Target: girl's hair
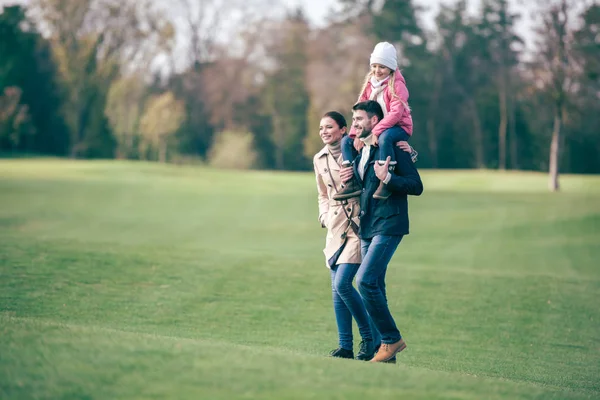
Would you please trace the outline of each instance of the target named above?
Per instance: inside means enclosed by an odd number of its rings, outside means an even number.
[[[326,113],[325,113],[322,118],[324,118],[328,117],[332,119],[336,122],[340,129],[343,128],[347,127],[347,123],[345,117],[340,113],[336,111],[330,111]]]
[[[391,70],[390,77],[387,85],[392,96],[400,101],[407,110],[410,110],[410,108],[406,101],[402,99],[396,94],[395,89],[395,71]],[[357,102],[358,100],[359,102],[369,83],[372,76],[374,72],[370,71],[366,74],[364,82],[359,94]]]

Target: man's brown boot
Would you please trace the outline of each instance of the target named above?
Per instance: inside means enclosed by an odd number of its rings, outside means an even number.
[[[396,356],[396,354],[400,352],[406,348],[406,345],[403,339],[401,339],[397,342],[392,344],[387,344],[383,343],[373,359],[372,358],[371,362],[387,362]]]
[[[336,201],[345,200],[354,197],[360,196],[362,189],[354,177],[347,182],[342,183],[340,191],[336,194],[331,197]]]

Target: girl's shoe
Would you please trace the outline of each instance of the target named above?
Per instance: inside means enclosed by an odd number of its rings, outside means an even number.
[[[362,189],[356,180],[356,178],[353,178],[347,182],[342,184],[340,191],[331,197],[337,201],[345,200],[354,197],[360,196]]]
[[[373,195],[373,199],[384,200],[388,199],[391,195],[392,194],[390,190],[388,188],[387,190],[387,185],[380,181],[379,186]]]

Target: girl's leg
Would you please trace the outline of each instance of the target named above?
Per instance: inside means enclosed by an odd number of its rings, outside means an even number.
[[[360,196],[361,191],[361,187],[355,178],[351,178],[348,182],[342,183],[337,193],[332,196],[334,200],[340,201],[349,199],[350,198]],[[353,140],[348,135],[344,135],[341,141],[342,159],[343,157],[342,167],[350,167],[358,154],[353,144]]]
[[[343,166],[350,166],[358,154],[354,146],[353,139],[348,136],[350,135],[344,135],[341,141],[341,147],[343,162]]]
[[[396,165],[395,148],[397,141],[408,141],[409,137],[405,130],[399,127],[394,127],[389,129],[388,129],[381,134],[378,139],[379,152],[378,153],[378,159],[380,164],[384,164],[388,156],[391,158],[390,165]]]
[[[389,170],[393,171],[397,162],[396,160],[394,147],[398,141],[404,141],[408,140],[409,136],[401,127],[393,127],[385,131],[379,136],[378,141],[379,150],[378,153],[378,163],[383,166],[389,156],[391,160],[389,166]],[[384,183],[380,182],[379,186],[373,195],[373,198],[380,200],[388,199],[391,194]]]

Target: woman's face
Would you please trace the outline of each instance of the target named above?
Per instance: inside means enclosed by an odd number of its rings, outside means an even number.
[[[340,128],[336,121],[329,117],[323,117],[320,122],[319,134],[324,144],[334,144],[340,141],[343,135],[346,131],[346,127]]]
[[[391,73],[391,69],[387,67],[380,64],[372,64],[371,67],[371,71],[372,73],[378,81],[380,81],[388,77]]]

